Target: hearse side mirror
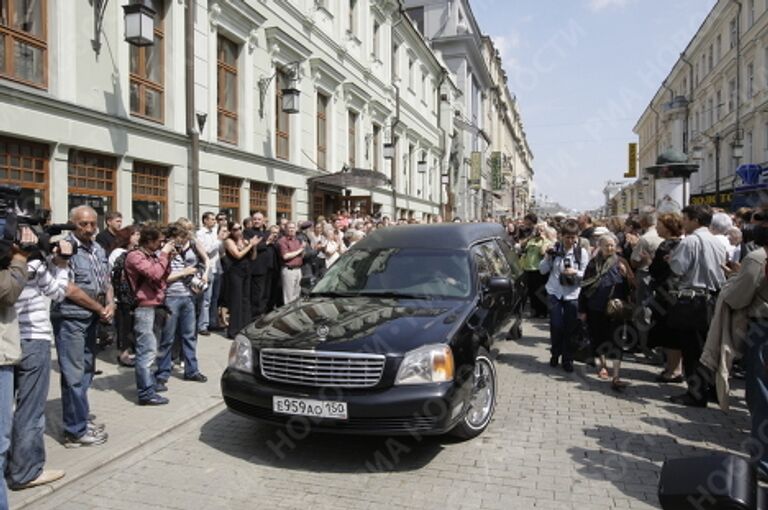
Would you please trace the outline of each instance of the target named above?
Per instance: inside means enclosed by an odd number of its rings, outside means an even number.
[[[486,292],[493,295],[507,292],[511,292],[514,288],[512,281],[509,278],[500,276],[494,276],[489,278],[486,287]]]
[[[311,275],[303,276],[300,281],[301,295],[305,296],[309,295],[310,291],[314,287],[318,280],[315,276]]]

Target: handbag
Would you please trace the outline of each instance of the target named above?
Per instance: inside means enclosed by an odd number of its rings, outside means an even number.
[[[605,313],[610,319],[620,321],[627,321],[632,319],[635,309],[634,305],[628,301],[613,297],[616,285],[613,285],[606,304]]]

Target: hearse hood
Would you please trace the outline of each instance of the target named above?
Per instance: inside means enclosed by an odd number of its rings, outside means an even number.
[[[243,331],[257,349],[274,348],[311,349],[389,354],[402,353],[425,344],[446,342],[466,318],[472,307],[469,302],[450,300],[403,300],[362,297],[346,298],[313,298],[299,301],[270,313],[246,327]]]

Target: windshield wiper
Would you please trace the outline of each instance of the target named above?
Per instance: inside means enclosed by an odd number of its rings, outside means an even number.
[[[405,293],[394,291],[374,291],[370,292],[362,292],[358,294],[359,296],[372,297],[392,298],[399,299],[409,299],[430,300],[434,300],[433,296],[427,294]]]
[[[319,292],[311,292],[309,297],[354,297],[359,295],[359,292],[347,291],[321,291]]]

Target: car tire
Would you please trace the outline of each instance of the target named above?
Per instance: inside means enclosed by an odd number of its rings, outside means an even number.
[[[460,422],[451,430],[450,434],[461,439],[466,440],[476,437],[486,429],[492,418],[495,410],[496,400],[497,381],[495,365],[486,348],[480,347],[475,360],[475,366],[472,377],[472,393],[469,406],[466,410]]]

